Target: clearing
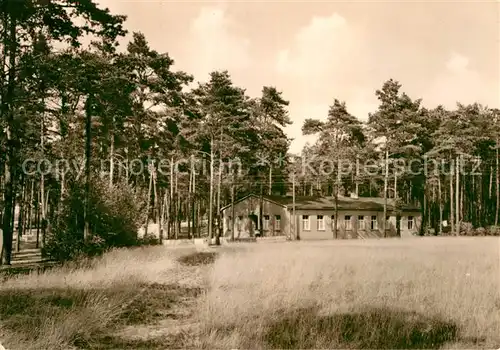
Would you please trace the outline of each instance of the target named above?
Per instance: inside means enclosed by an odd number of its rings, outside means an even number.
[[[97,260],[63,268],[56,268],[37,274],[10,276],[0,284],[0,342],[8,349],[157,349],[180,348],[407,348],[500,348],[500,240],[494,237],[452,238],[429,237],[404,240],[397,239],[233,244],[225,247],[196,251],[194,247],[184,248],[151,247],[114,251]]]

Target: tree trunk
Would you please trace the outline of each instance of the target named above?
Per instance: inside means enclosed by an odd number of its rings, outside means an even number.
[[[235,225],[235,216],[234,197],[234,180],[233,178],[233,182],[231,185],[231,241],[233,241],[234,243],[235,237],[234,227]]]
[[[41,203],[40,199],[41,195],[40,196],[40,191],[37,191],[37,200],[35,205],[36,217],[36,248],[39,248],[40,246],[40,238],[41,220],[41,212],[40,207],[41,209]]]
[[[83,238],[86,240],[90,235],[90,192],[91,170],[92,143],[91,128],[92,116],[93,100],[93,96],[89,95],[86,101],[85,116],[86,138],[85,147],[86,163],[85,172],[86,176],[85,181],[85,188],[84,227]]]
[[[394,183],[393,194],[393,198],[397,198],[397,178],[396,169],[394,169]]]
[[[499,162],[498,137],[496,140],[496,147],[495,161],[496,167],[495,171],[496,183],[495,189],[496,191],[496,196],[495,217],[495,226],[499,225],[498,224],[498,219],[500,207],[500,191],[499,187],[500,183],[499,170]]]
[[[442,230],[443,212],[443,207],[441,189],[441,179],[439,175],[438,178],[438,192],[439,210],[439,230],[438,230],[440,237],[442,234]]]
[[[431,222],[431,208],[433,203],[429,199],[427,193],[427,183],[424,184],[426,191],[425,193],[424,191],[424,198],[426,210],[425,230],[425,232],[427,232],[430,226]]]
[[[161,200],[158,196],[157,185],[157,173],[155,167],[153,163],[153,185],[154,205],[155,219],[157,222],[158,233],[158,237],[160,242],[161,243],[163,239],[162,232],[161,214],[160,212],[161,210]]]
[[[175,228],[174,222],[175,222],[173,215],[174,211],[174,159],[175,158],[171,157],[170,168],[170,196],[168,214],[168,238],[172,237],[170,236],[175,236]]]
[[[483,189],[483,178],[480,174],[480,176],[478,176],[478,188],[479,186],[477,193],[477,206],[476,204],[477,210],[477,223],[476,223],[479,227],[483,227],[482,203]],[[465,179],[463,180],[461,191],[462,189],[461,201],[463,207],[463,196],[464,190],[463,190],[465,183]]]
[[[109,188],[112,188],[113,184],[114,174],[114,134],[113,127],[112,127],[110,133],[110,162],[109,181]],[[115,126],[114,125],[114,117],[112,117],[112,126]]]
[[[261,179],[260,188],[260,192],[259,211],[259,231],[260,237],[262,237],[264,236],[263,231],[263,184]]]
[[[213,186],[214,188],[213,179],[213,172],[214,150],[213,152],[214,142],[212,137],[210,144],[210,181],[209,204],[208,231],[208,235],[210,240],[210,244],[212,243],[213,235]]]
[[[13,175],[16,167],[15,160],[15,149],[14,141],[15,137],[11,134],[14,123],[14,112],[13,108],[16,68],[17,37],[16,34],[16,19],[14,16],[14,11],[9,11],[11,14],[11,21],[8,26],[9,30],[9,41],[5,45],[5,50],[9,55],[9,63],[7,89],[5,99],[2,99],[2,115],[6,120],[5,130],[6,142],[5,167],[4,170],[4,204],[3,227],[3,262],[7,265],[11,264],[13,233],[13,228],[11,223],[13,207],[13,203],[15,195],[14,179]],[[4,5],[8,7],[8,2]]]
[[[188,237],[188,239],[191,239],[191,214],[190,216],[191,209],[191,205],[192,187],[192,180],[193,176],[192,167],[191,170],[189,173],[189,182],[187,206],[187,211],[186,209],[187,215],[186,214],[187,219]]]
[[[292,235],[298,240],[300,240],[300,228],[297,227],[297,223],[295,211],[295,187],[296,189],[295,182],[295,175],[293,172],[292,177],[292,220],[293,226],[293,231]]]
[[[355,191],[356,198],[358,198],[359,194],[359,158],[357,155],[356,160],[356,168]]]
[[[126,163],[125,172],[126,182],[128,185],[129,181],[129,160],[128,147],[125,147],[126,157]]]
[[[386,232],[387,212],[387,191],[388,187],[389,167],[388,158],[389,160],[389,153],[387,149],[385,152],[385,164],[384,185],[384,196],[383,217],[383,226],[382,224],[383,230],[383,236],[386,237]]]
[[[180,201],[180,194],[178,188],[178,171],[175,171],[175,191],[176,195],[175,204],[175,214],[176,212],[175,221],[176,225],[175,236],[175,240],[179,239],[179,236],[181,232],[181,215],[180,210],[181,212]]]
[[[193,228],[192,226],[193,233],[193,237],[196,237],[196,234],[198,230],[196,216],[196,169],[193,162],[192,166],[193,178],[192,190],[193,189],[192,201],[191,206],[192,204],[192,218]]]
[[[24,174],[21,177],[21,197],[19,203],[18,229],[17,230],[16,248],[16,252],[20,252],[20,246],[21,238],[23,230],[24,210],[25,206],[24,203],[26,199],[25,191]],[[15,207],[14,209],[14,214],[15,212]]]
[[[0,69],[0,80],[2,83],[5,82],[5,72],[7,68],[7,61],[9,45],[5,43],[3,45],[3,51],[1,57],[1,61],[2,65]],[[8,3],[4,0],[1,5],[3,15],[1,19],[2,19],[3,37],[7,38],[9,31],[7,18],[8,8]],[[2,119],[7,117],[5,114],[9,112],[7,103],[3,94],[4,88],[3,84],[0,88],[0,116]],[[4,250],[4,234],[3,231],[0,237],[0,266],[3,262]],[[6,161],[3,161],[3,156],[1,164],[2,170],[1,177],[5,176],[4,171],[8,165]],[[5,189],[2,185],[2,199],[5,203]],[[3,225],[4,216],[5,212],[3,210],[0,215],[2,224]],[[3,185],[3,180],[1,184]]]
[[[65,190],[65,172],[63,171],[61,172],[60,187],[60,194],[59,201],[57,205],[57,215],[56,222],[59,222],[60,218],[62,214],[63,207],[63,203]]]
[[[397,178],[396,169],[394,169],[394,174],[395,178],[394,185],[394,197],[396,209],[396,235],[399,237],[401,237],[401,229],[400,220],[401,220],[399,204],[398,206],[397,202],[398,198],[397,185]]]
[[[491,202],[492,193],[493,175],[493,168],[494,167],[490,166],[489,181],[488,194],[488,198]]]
[[[165,196],[166,198],[170,198],[169,199],[165,201],[166,220],[167,234],[167,239],[171,239],[172,235],[171,231],[172,229],[171,206],[171,202],[170,195],[167,195],[167,191],[166,190]]]
[[[460,171],[459,158],[457,155],[456,160],[456,181],[455,185],[456,185],[455,192],[455,196],[456,196],[455,201],[456,211],[455,209],[456,216],[455,214],[456,226],[456,235],[458,236],[460,233],[460,224],[459,197],[460,193],[459,188],[459,177]]]
[[[270,165],[269,168],[269,182],[268,195],[271,196],[272,194],[272,165]]]
[[[220,203],[221,205],[221,190],[222,172],[222,168],[223,166],[221,157],[219,157],[219,170],[217,188],[217,211],[216,215],[217,219],[217,228],[216,241],[216,245],[220,245],[221,222]]]
[[[149,179],[148,192],[146,204],[146,218],[144,236],[146,237],[148,234],[148,230],[150,214],[150,209],[151,193],[152,189],[153,175],[151,169],[151,167],[149,167]]]
[[[33,209],[34,191],[34,180],[32,180],[31,183],[31,189],[29,199],[29,204],[28,202],[29,207],[27,223],[27,230],[29,231],[28,234],[31,234],[32,224],[32,213]]]
[[[421,207],[422,220],[420,230],[420,235],[425,235],[427,231],[427,206],[428,208],[426,197],[426,192],[427,190],[426,185],[426,180],[424,180],[423,185],[423,192],[420,197],[420,200],[422,204]]]
[[[455,226],[454,215],[453,210],[454,212],[453,195],[453,190],[454,170],[454,165],[451,159],[450,164],[450,220],[451,230],[451,234],[455,234]]]
[[[202,204],[203,204],[201,200],[198,200],[198,202],[196,208],[197,209],[196,218],[197,227],[198,237],[201,238],[202,234],[202,223],[201,210]]]
[[[473,203],[472,205],[468,205],[468,219],[473,225],[475,224],[476,214],[476,207]],[[471,176],[471,180],[469,181],[468,186],[469,193],[474,193],[475,193],[475,180],[474,176]],[[472,196],[469,194],[468,199],[468,203],[469,202],[474,202],[475,197],[473,194]]]
[[[13,197],[12,206],[12,210],[11,221],[12,233],[14,236],[15,226],[15,211],[17,204],[17,200],[16,196]]]
[[[335,203],[334,212],[335,210],[334,219],[334,238],[337,239],[338,237],[338,211],[339,191],[341,183],[340,162],[340,160],[337,156],[337,174],[335,190]]]
[[[466,207],[464,203],[465,199],[465,193],[464,195],[465,189],[466,179],[465,175],[461,178],[463,178],[463,181],[460,182],[460,205],[459,203],[460,212],[459,221],[462,222],[464,221],[465,215],[465,207]]]
[[[163,200],[161,202],[160,208],[161,208],[160,212],[159,225],[159,229],[160,245],[162,242],[164,237],[163,233],[164,229],[165,217],[165,210],[167,199],[167,192],[166,190],[163,196]]]

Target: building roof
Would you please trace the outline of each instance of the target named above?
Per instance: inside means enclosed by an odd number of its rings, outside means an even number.
[[[374,197],[361,197],[355,198],[339,196],[338,206],[338,210],[370,210],[383,211],[384,202],[384,198]],[[295,196],[295,210],[335,210],[335,197],[319,196]],[[288,209],[292,209],[293,203],[293,196],[270,196],[264,195],[262,199],[284,207]],[[420,207],[415,205],[408,204],[404,204],[400,207],[402,211],[420,211]],[[387,199],[387,211],[395,211],[395,203],[394,199]],[[237,200],[234,203],[240,202],[252,196],[258,198],[260,197],[254,194],[250,194]],[[230,207],[230,204],[220,209],[222,211]]]

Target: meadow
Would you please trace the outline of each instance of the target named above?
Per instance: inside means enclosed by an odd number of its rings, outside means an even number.
[[[101,258],[43,272],[4,278],[0,285],[0,342],[8,349],[82,349],[253,348],[358,348],[500,349],[500,239],[491,237],[429,237],[411,239],[361,240],[233,244],[229,246],[211,249],[152,247],[112,251]]]

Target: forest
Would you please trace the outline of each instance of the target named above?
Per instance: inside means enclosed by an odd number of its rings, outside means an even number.
[[[127,35],[125,16],[110,13],[91,0],[32,0],[28,1],[2,0],[0,19],[0,114],[1,180],[2,262],[9,265],[14,243],[19,247],[20,237],[33,229],[45,254],[59,260],[71,259],[79,253],[100,251],[109,247],[137,245],[137,230],[151,222],[159,224],[160,239],[177,239],[182,233],[181,223],[187,223],[187,237],[220,236],[219,208],[248,193],[285,195],[295,188],[297,195],[310,196],[325,195],[337,197],[343,195],[376,196],[396,199],[398,203],[420,203],[423,216],[422,234],[497,234],[500,201],[498,144],[500,110],[478,104],[458,104],[452,111],[441,106],[431,109],[424,107],[425,101],[408,97],[397,80],[389,79],[375,92],[380,104],[365,122],[350,113],[347,104],[332,96],[332,104],[321,120],[307,118],[302,126],[303,135],[317,135],[317,141],[304,147],[300,155],[289,154],[290,140],[284,129],[292,123],[287,108],[286,89],[267,85],[263,76],[261,96],[248,96],[245,88],[234,85],[228,71],[214,71],[207,77],[196,77],[175,68],[175,61],[168,53],[155,51],[142,33],[134,32],[126,46],[117,42]],[[341,172],[340,163],[346,160],[364,164],[371,159],[377,172],[368,174],[357,166],[354,171]],[[313,169],[324,159],[331,160],[332,172],[316,174],[302,171],[305,158]],[[398,166],[404,164],[436,162],[442,165],[429,171],[414,171],[411,166]]]

